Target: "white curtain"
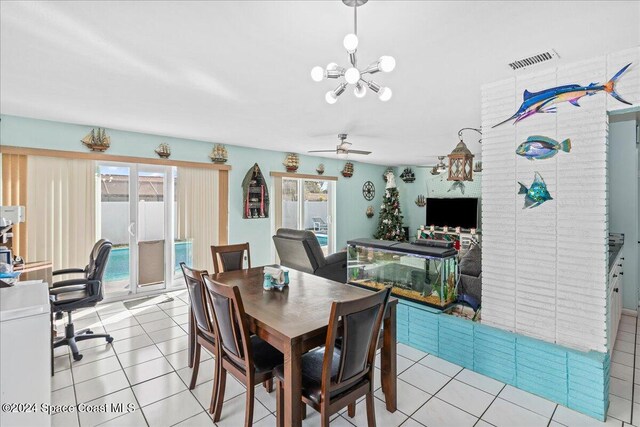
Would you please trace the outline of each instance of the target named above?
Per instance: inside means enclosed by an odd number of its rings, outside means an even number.
[[[54,269],[77,267],[84,267],[88,262],[90,252],[97,239],[97,178],[95,161],[90,160],[27,156],[27,197],[26,214],[28,261],[52,261]]]
[[[177,233],[179,239],[188,239],[192,241],[193,268],[207,270],[213,273],[213,262],[211,256],[210,245],[218,245],[219,201],[218,171],[210,169],[178,167],[176,195],[177,201]]]

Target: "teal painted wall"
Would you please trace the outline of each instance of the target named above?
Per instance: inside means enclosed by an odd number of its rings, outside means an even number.
[[[474,371],[538,395],[600,420],[604,420],[608,405],[610,359],[608,354],[593,351],[582,352],[445,314],[439,311],[408,301],[400,300],[397,310],[397,336],[399,341]]]
[[[637,310],[638,306],[640,273],[640,256],[637,242],[640,241],[639,230],[639,186],[638,148],[636,141],[636,120],[628,120],[609,124],[608,170],[609,184],[609,228],[610,232],[625,234],[624,257],[623,306],[628,309]]]
[[[323,162],[325,166],[325,175],[338,176],[336,204],[337,208],[336,229],[338,251],[346,245],[346,241],[353,238],[372,236],[377,224],[377,215],[382,199],[384,166],[353,162],[356,169],[352,178],[344,178],[340,174],[346,160],[330,159],[301,155],[299,173],[315,174],[316,165]],[[228,164],[232,166],[229,191],[229,243],[247,242],[251,244],[253,264],[258,265],[274,262],[274,250],[271,239],[274,218],[242,220],[242,194],[241,183],[247,171],[257,162],[266,176],[272,171],[284,171],[283,161],[286,154],[274,151],[227,145],[229,156]],[[89,126],[2,115],[0,123],[0,144],[14,146],[83,152],[87,150],[79,140],[90,131],[93,126]],[[154,149],[162,142],[168,143],[172,150],[171,159],[207,163],[213,143],[110,129],[106,130],[112,141],[108,154],[116,155],[157,158]],[[376,196],[371,202],[365,201],[361,191],[363,183],[369,179],[376,185]],[[368,205],[373,205],[376,215],[369,220],[364,214]]]
[[[416,198],[421,194],[426,197],[441,198],[449,198],[468,197],[481,198],[481,173],[473,173],[474,180],[469,182],[465,182],[465,191],[463,195],[459,189],[451,190],[452,181],[447,181],[447,172],[437,175],[431,175],[429,168],[419,168],[415,166],[402,166],[395,168],[397,185],[400,195],[401,207],[404,217],[404,225],[410,227],[410,235],[415,236],[418,228],[422,225],[426,225],[426,207],[418,207],[415,203]],[[405,183],[399,177],[405,167],[410,167],[414,172],[416,176],[416,180],[412,183]]]

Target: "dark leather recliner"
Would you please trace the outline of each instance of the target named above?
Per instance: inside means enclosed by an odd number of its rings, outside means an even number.
[[[78,361],[82,359],[75,342],[104,337],[109,344],[114,340],[109,334],[94,334],[91,330],[87,329],[75,332],[71,314],[75,310],[94,306],[103,299],[103,277],[112,247],[112,243],[107,240],[103,239],[95,243],[90,255],[89,263],[84,269],[76,268],[65,269],[54,271],[52,275],[75,274],[83,274],[84,278],[71,279],[55,282],[50,290],[52,312],[61,314],[65,311],[68,315],[68,322],[65,328],[65,336],[53,342],[54,349],[66,344],[71,348],[74,360]]]
[[[347,256],[346,252],[339,252],[325,257],[318,241],[314,233],[310,231],[280,228],[277,232],[273,239],[282,266],[313,274],[334,281],[345,283],[347,279]]]

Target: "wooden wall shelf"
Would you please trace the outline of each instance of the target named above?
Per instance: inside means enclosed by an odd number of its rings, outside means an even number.
[[[269,217],[269,199],[268,186],[264,176],[256,162],[253,167],[248,171],[242,183],[243,191],[243,219],[257,219]]]

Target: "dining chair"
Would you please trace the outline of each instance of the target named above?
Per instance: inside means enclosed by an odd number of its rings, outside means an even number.
[[[250,247],[248,242],[243,244],[223,245],[212,245],[211,248],[215,274],[219,273],[244,269],[244,254],[246,251],[247,261],[247,268],[251,268]],[[270,394],[273,390],[273,380],[270,379],[264,383],[265,390]]]
[[[224,399],[227,371],[244,383],[246,387],[246,400],[245,427],[251,426],[253,421],[253,414],[255,385],[273,379],[273,368],[283,363],[283,355],[276,349],[255,335],[250,335],[243,304],[238,286],[224,285],[213,280],[208,276],[203,276],[204,282],[209,294],[212,310],[215,333],[218,340],[218,353],[221,362],[213,418],[214,422],[220,421],[221,413]]]
[[[250,247],[248,241],[247,243],[228,245],[211,246],[211,251],[213,260],[214,270],[215,273],[219,273],[244,269],[244,257],[245,251],[247,258],[247,268],[251,268]]]
[[[187,267],[185,263],[181,262],[180,264],[186,283],[190,301],[191,314],[193,317],[191,343],[195,346],[193,354],[193,369],[189,389],[191,390],[195,388],[200,363],[201,347],[204,347],[212,353],[215,359],[214,366],[214,384],[209,412],[213,412],[214,407],[220,369],[219,366],[220,359],[216,342],[214,325],[213,324],[207,290],[204,284],[202,277],[208,275],[207,270],[197,270]]]
[[[328,427],[331,415],[348,405],[350,418],[355,416],[355,402],[365,395],[368,427],[375,427],[374,388],[374,360],[382,322],[391,290],[391,286],[371,295],[355,300],[332,303],[327,335],[325,345],[302,355],[302,402],[311,406],[321,414],[321,426]],[[277,416],[277,426],[284,426],[284,405],[283,396],[284,366],[280,365],[273,370],[276,381]],[[341,328],[342,344],[340,349],[335,348],[335,343]]]

